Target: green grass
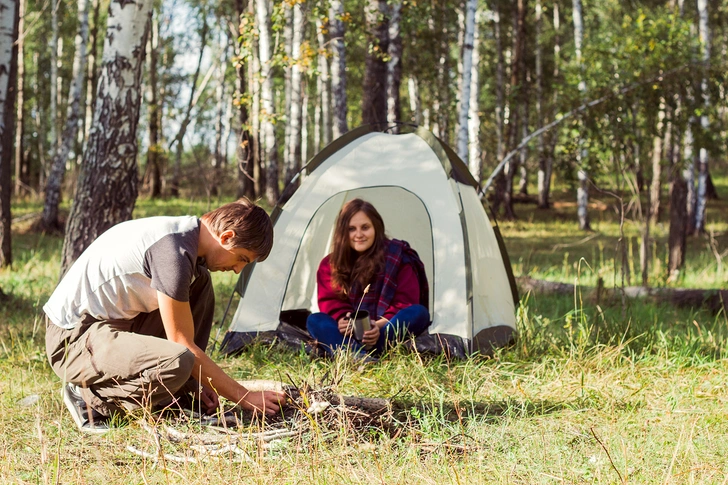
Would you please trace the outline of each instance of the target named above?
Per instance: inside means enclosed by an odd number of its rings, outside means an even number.
[[[526,295],[518,317],[520,339],[513,348],[463,362],[393,351],[376,365],[359,366],[351,362],[315,360],[301,354],[260,345],[235,358],[215,357],[227,371],[238,379],[262,378],[317,382],[341,376],[341,393],[395,399],[401,423],[392,434],[373,429],[358,433],[337,426],[288,441],[279,449],[258,452],[255,445],[248,450],[255,463],[232,463],[227,457],[200,464],[168,463],[166,468],[125,451],[128,444],[151,452],[154,448],[150,435],[134,422],[100,438],[78,434],[60,399],[58,381],[46,362],[41,308],[57,282],[62,241],[59,237],[28,232],[24,221],[13,226],[14,266],[0,270],[0,286],[11,298],[0,305],[4,319],[0,331],[0,483],[154,483],[309,483],[313,484],[576,483],[725,483],[728,478],[728,402],[727,315],[655,305],[638,301],[590,301],[579,293],[568,297]],[[517,273],[589,286],[598,274],[608,281],[619,230],[612,211],[591,212],[597,236],[577,245],[586,236],[574,228],[573,208],[563,205],[553,214],[519,205],[520,221],[501,224]],[[703,237],[691,239],[688,265],[680,286],[726,287],[725,276]],[[202,214],[210,207],[206,199],[155,202],[140,200],[135,210],[136,217],[158,214]],[[719,252],[727,247],[726,179],[717,179],[723,200],[710,203],[709,221]],[[220,320],[236,278],[233,274],[215,274],[216,320]],[[17,206],[14,216],[40,211],[37,203],[26,202]],[[19,400],[37,394],[38,402],[24,407]],[[624,232],[634,238],[640,228],[628,224]],[[666,229],[658,226],[658,248]],[[658,270],[650,279],[660,282]]]

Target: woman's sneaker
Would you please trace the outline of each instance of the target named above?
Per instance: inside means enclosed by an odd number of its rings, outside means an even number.
[[[102,434],[109,431],[109,418],[96,411],[87,404],[81,396],[79,388],[75,384],[68,383],[63,386],[62,392],[63,400],[70,413],[80,430],[85,433]]]

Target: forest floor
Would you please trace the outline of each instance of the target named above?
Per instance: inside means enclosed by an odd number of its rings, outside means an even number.
[[[703,309],[681,309],[636,300],[597,304],[579,296],[523,295],[518,317],[519,339],[516,345],[493,355],[463,361],[392,351],[375,364],[363,364],[344,358],[329,361],[261,344],[234,358],[215,357],[235,379],[266,379],[331,387],[335,393],[389,399],[396,411],[367,422],[344,412],[336,419],[305,410],[287,436],[267,441],[255,434],[266,428],[245,419],[232,433],[207,429],[233,438],[237,446],[214,455],[193,441],[204,431],[199,422],[181,426],[186,438],[174,441],[159,421],[143,413],[103,437],[79,434],[60,399],[60,384],[46,362],[43,341],[44,331],[41,308],[57,283],[62,238],[27,231],[23,215],[39,211],[39,202],[25,202],[14,206],[13,267],[0,270],[0,288],[10,296],[0,304],[4,321],[0,329],[0,483],[267,483],[395,484],[492,483],[728,483],[728,362],[727,358],[728,316]],[[591,286],[600,276],[609,287],[623,280],[618,272],[620,229],[613,198],[592,194],[592,233],[578,232],[571,195],[557,192],[553,211],[538,211],[533,204],[517,205],[518,221],[500,223],[516,274]],[[726,288],[727,278],[723,262],[728,246],[728,177],[715,180],[721,199],[709,203],[707,235],[690,238],[685,272],[673,287]],[[201,214],[211,207],[207,202],[190,200],[140,201],[134,216]],[[656,286],[665,286],[667,222],[656,227],[649,282]],[[623,228],[632,284],[639,284],[638,223],[627,221]],[[237,278],[235,274],[215,274],[216,322],[220,321]],[[226,330],[218,325],[212,331],[218,342]]]

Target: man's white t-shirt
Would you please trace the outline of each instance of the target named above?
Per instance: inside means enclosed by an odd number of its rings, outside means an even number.
[[[129,320],[141,313],[148,313],[158,309],[157,290],[178,301],[189,301],[189,290],[194,278],[197,263],[200,226],[199,218],[192,216],[178,217],[153,217],[128,221],[114,226],[101,235],[87,248],[64,276],[43,309],[53,323],[65,329],[75,328],[87,314],[97,320]]]

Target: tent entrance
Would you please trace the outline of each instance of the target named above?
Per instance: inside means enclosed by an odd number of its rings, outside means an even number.
[[[434,303],[433,298],[435,281],[434,274],[433,231],[430,217],[422,200],[415,194],[401,187],[389,186],[359,188],[338,193],[326,200],[315,212],[304,232],[287,283],[281,312],[303,310],[318,312],[316,285],[316,274],[320,261],[330,252],[336,218],[345,203],[355,198],[361,198],[373,204],[384,220],[387,237],[405,240],[417,251],[424,264],[430,288],[430,307],[432,312]]]

